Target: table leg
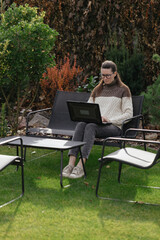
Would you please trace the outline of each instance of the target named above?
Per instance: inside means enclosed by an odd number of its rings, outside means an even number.
[[[26,161],[26,155],[27,147],[24,147],[24,161]]]
[[[19,146],[16,146],[16,155],[19,156]]]
[[[63,189],[63,178],[62,174],[63,168],[63,150],[61,150],[61,161],[60,174],[60,184]]]
[[[24,147],[23,156],[24,161],[26,161],[26,148],[28,147]],[[16,146],[16,153],[18,157],[19,155],[19,146]]]
[[[86,179],[86,172],[85,168],[82,154],[81,149],[81,147],[79,147],[80,156],[80,160],[81,159],[84,172],[84,176]]]
[[[16,155],[19,156],[19,146],[16,146]],[[18,172],[19,166],[18,164],[16,168],[17,170]]]

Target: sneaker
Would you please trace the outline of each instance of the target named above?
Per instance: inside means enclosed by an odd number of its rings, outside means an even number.
[[[84,172],[82,168],[77,166],[75,167],[74,167],[72,172],[69,177],[70,178],[74,179],[78,178],[82,178],[80,177],[84,176]]]
[[[74,167],[70,165],[68,165],[63,169],[62,174],[62,176],[65,177],[69,177],[72,172],[72,171]]]

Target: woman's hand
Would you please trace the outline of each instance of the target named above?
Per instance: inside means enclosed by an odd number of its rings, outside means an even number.
[[[102,116],[102,122],[108,122],[110,121],[106,118]]]

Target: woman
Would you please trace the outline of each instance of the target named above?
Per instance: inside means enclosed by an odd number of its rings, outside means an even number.
[[[88,101],[88,102],[93,103],[98,103],[99,105],[102,118],[102,122],[105,123],[109,122],[112,124],[106,125],[108,124],[99,125],[94,123],[90,123],[80,122],[77,124],[73,138],[73,141],[83,141],[87,143],[82,147],[82,153],[84,164],[89,156],[92,146],[93,146],[95,137],[100,138],[104,138],[112,136],[119,136],[121,133],[121,125],[124,120],[133,117],[133,111],[131,94],[129,89],[121,80],[119,75],[117,71],[117,67],[115,63],[111,61],[106,61],[102,63],[101,70],[101,80],[99,84],[94,88]],[[75,178],[81,178],[84,174],[81,158],[76,167],[75,166],[76,160],[78,153],[78,149],[74,148],[69,151],[69,161],[68,165],[64,168],[62,173],[64,177]]]

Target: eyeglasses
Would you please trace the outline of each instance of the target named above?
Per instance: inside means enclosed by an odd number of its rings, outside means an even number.
[[[101,74],[101,77],[106,78],[104,77],[109,78],[113,75],[113,74],[114,73],[110,74]]]

